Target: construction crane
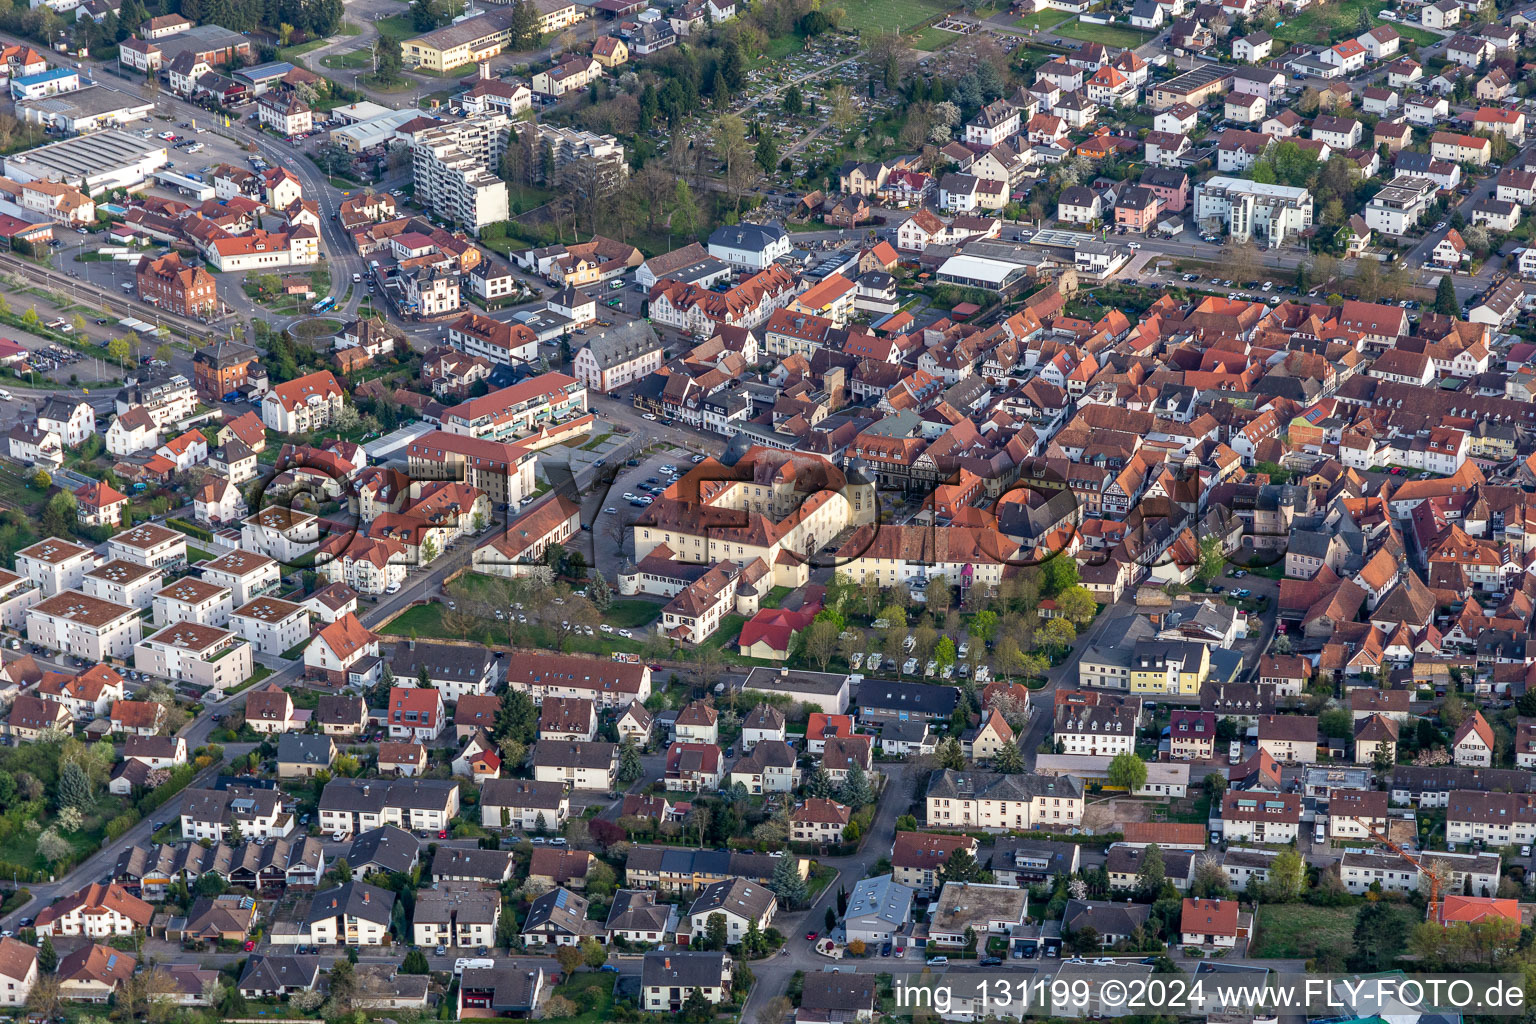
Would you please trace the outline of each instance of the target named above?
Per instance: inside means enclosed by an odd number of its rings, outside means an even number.
[[[1440,903],[1440,881],[1434,871],[1427,869],[1416,857],[1381,833],[1365,819],[1353,816],[1352,820],[1362,828],[1377,843],[1386,847],[1408,862],[1429,879],[1431,891],[1429,905],[1432,909]]]

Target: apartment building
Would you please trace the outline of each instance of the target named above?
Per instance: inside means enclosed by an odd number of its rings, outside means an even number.
[[[210,687],[216,690],[228,690],[238,685],[251,676],[254,668],[250,645],[230,630],[184,621],[172,625],[137,643],[134,648],[135,668],[158,678]]]
[[[50,597],[65,591],[81,588],[86,573],[97,565],[98,557],[95,551],[66,540],[50,538],[19,551],[15,557],[15,568],[18,574],[36,583],[44,595]]]
[[[564,374],[551,371],[449,408],[441,416],[442,428],[449,433],[485,440],[511,441],[535,432],[543,426],[564,421],[584,414],[587,410],[587,389],[581,382]]]
[[[302,605],[271,597],[261,597],[244,604],[233,610],[229,618],[229,626],[251,644],[257,654],[281,655],[310,637],[310,618],[308,609]]]
[[[26,623],[27,636],[30,642],[93,662],[103,662],[110,658],[126,660],[143,635],[139,609],[96,598],[76,589],[57,593],[28,609]]]
[[[1311,227],[1313,220],[1313,198],[1308,190],[1217,175],[1195,187],[1194,194],[1194,217],[1197,223],[1224,226],[1231,237],[1241,241],[1257,238],[1270,248],[1278,248],[1297,239]]]
[[[427,211],[456,224],[477,236],[485,226],[507,220],[509,215],[508,189],[497,172],[504,148],[507,123],[506,116],[495,113],[433,128],[418,134],[413,144],[415,197]]]
[[[989,772],[961,772],[945,769],[932,775],[925,795],[926,819],[929,826],[951,828],[1017,829],[1046,829],[1075,827],[1081,823],[1084,802],[1082,782],[1070,776],[1054,777],[1011,775]]]

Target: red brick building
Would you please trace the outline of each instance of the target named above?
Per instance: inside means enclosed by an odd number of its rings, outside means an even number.
[[[209,315],[217,309],[217,287],[213,275],[201,268],[193,268],[183,263],[179,253],[172,252],[158,259],[142,258],[136,269],[137,294],[141,300],[155,303],[166,311],[185,316]]]
[[[197,351],[194,356],[194,385],[200,397],[207,401],[215,401],[249,383],[254,368],[259,366],[259,355],[253,347],[238,341],[219,340]]]

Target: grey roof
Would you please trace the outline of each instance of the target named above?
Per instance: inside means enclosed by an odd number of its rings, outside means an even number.
[[[361,696],[331,695],[322,695],[313,717],[316,722],[322,725],[338,725],[359,723],[366,724],[367,718],[366,704]],[[230,447],[239,442],[232,442]]]
[[[431,871],[434,878],[475,879],[499,882],[508,877],[513,856],[511,850],[491,850],[472,848],[440,846],[433,857]]]
[[[857,882],[848,900],[846,918],[874,918],[899,928],[907,921],[911,913],[913,893],[909,887],[893,881],[889,874],[863,879]]]
[[[562,887],[558,887],[545,893],[534,900],[530,907],[522,929],[525,933],[540,929],[547,931],[552,929],[574,935],[585,934],[592,930],[587,923],[588,900]]]
[[[758,920],[777,902],[774,894],[764,886],[741,878],[731,878],[708,885],[689,908],[688,915],[692,917],[703,915],[707,921],[709,914],[716,911],[726,911],[748,920]]]
[[[316,984],[320,967],[319,957],[294,956],[252,955],[248,960],[237,986],[240,990],[268,992],[299,989],[310,989]]]
[[[511,966],[499,966],[490,968],[466,968],[460,979],[460,991],[491,992],[491,1009],[502,1012],[525,1012],[531,1010],[536,996],[543,984],[540,970],[526,970]]]
[[[589,337],[585,346],[601,369],[633,360],[662,348],[663,344],[647,320],[640,319],[616,326]]]
[[[841,1015],[830,1019],[853,1019],[854,1015],[861,1013],[868,1014],[876,1008],[877,980],[873,974],[861,974],[844,971],[809,972],[805,974],[800,1005],[802,1010],[825,1011]]]
[[[1150,906],[1118,902],[1070,900],[1063,913],[1062,924],[1063,932],[1074,932],[1091,927],[1100,935],[1127,935],[1148,920],[1151,910]]]
[[[353,880],[333,889],[318,893],[312,898],[309,911],[304,920],[306,926],[343,915],[385,925],[389,923],[395,896],[393,892]]]
[[[642,969],[642,987],[658,987],[700,988],[718,986],[732,962],[723,952],[675,952],[653,951],[645,954]]]
[[[675,911],[674,904],[658,904],[656,891],[623,889],[616,892],[605,925],[610,932],[617,930],[662,932],[668,930],[667,926]]]
[[[411,833],[392,825],[386,825],[362,833],[356,836],[343,858],[355,872],[362,872],[371,866],[386,872],[406,872],[415,864],[419,853],[419,846],[416,839]]]
[[[321,796],[318,809],[353,812],[376,812],[385,807],[398,807],[404,809],[441,809],[446,805],[450,793],[457,789],[457,783],[451,780],[416,779],[412,778],[391,780],[337,778],[327,783]]]
[[[494,656],[488,648],[464,645],[435,643],[424,641],[402,640],[396,644],[390,662],[390,668],[396,680],[418,680],[420,669],[425,666],[431,678],[463,682],[473,682],[488,677],[494,664]]]
[[[532,763],[537,767],[606,769],[614,765],[617,755],[617,744],[609,742],[588,742],[546,739],[537,741],[534,746]]]
[[[437,923],[490,924],[496,920],[501,898],[500,893],[494,889],[443,888],[417,890],[412,916],[413,923]]]
[[[1141,847],[1118,845],[1110,846],[1107,854],[1105,868],[1110,873],[1138,874],[1141,870],[1145,849]],[[1194,852],[1189,850],[1160,850],[1163,857],[1166,878],[1188,881],[1193,866]]]
[[[861,719],[868,713],[915,711],[945,718],[952,713],[958,700],[958,689],[952,686],[907,683],[883,680],[865,680],[858,684],[856,699]]]
[[[766,224],[744,223],[719,227],[709,237],[707,244],[736,250],[761,252],[786,237],[785,229],[777,222],[770,222]]]
[[[927,798],[1010,800],[1031,800],[1037,797],[1081,798],[1083,794],[1082,782],[1071,776],[1052,777],[1032,775],[1015,775],[990,772],[959,772],[949,769],[944,769],[931,775],[926,794]]]
[[[563,784],[555,782],[542,782],[524,779],[486,779],[481,790],[481,804],[495,807],[529,807],[539,809],[557,809],[565,798],[565,789]]]
[[[277,750],[277,759],[280,764],[285,763],[314,764],[325,766],[330,764],[335,752],[335,745],[329,736],[309,734],[284,733],[279,738]]]
[[[920,743],[928,736],[929,724],[926,720],[916,719],[892,719],[885,720],[881,727],[880,740],[882,744],[903,742],[912,743]]]
[[[740,758],[731,769],[732,773],[753,774],[763,774],[767,768],[791,768],[797,763],[797,757],[793,750],[782,740],[763,740],[756,743],[750,752]]]
[[[775,668],[759,667],[751,669],[743,684],[743,689],[776,692],[790,691],[823,694],[835,694],[848,682],[845,674],[787,670],[783,671]]]

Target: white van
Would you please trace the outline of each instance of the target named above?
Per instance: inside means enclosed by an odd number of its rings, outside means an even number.
[[[7,401],[12,401],[14,396],[8,391],[0,388],[0,400]]]
[[[456,976],[461,975],[466,968],[492,968],[496,965],[492,958],[460,958],[455,961],[454,972]]]

